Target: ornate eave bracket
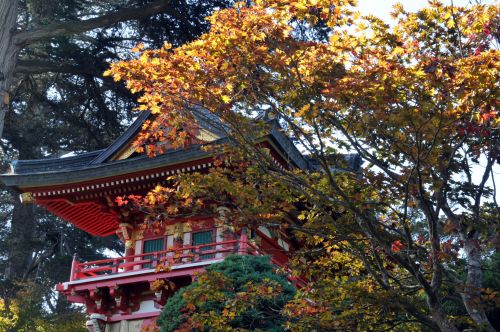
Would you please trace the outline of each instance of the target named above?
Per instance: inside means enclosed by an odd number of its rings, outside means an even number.
[[[21,193],[19,196],[20,202],[23,204],[27,204],[34,203],[35,200],[32,192],[24,192],[26,193]]]

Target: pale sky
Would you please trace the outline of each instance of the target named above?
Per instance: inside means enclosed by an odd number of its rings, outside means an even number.
[[[408,11],[415,11],[425,6],[428,2],[425,0],[402,0],[398,1],[394,0],[358,0],[358,7],[360,11],[364,14],[372,14],[385,20],[390,20],[390,13],[392,9],[393,4],[399,2],[403,4],[404,8]],[[475,3],[477,0],[453,0],[453,4],[456,6],[465,6],[471,3]],[[484,0],[481,2],[487,4],[487,3],[491,4],[495,3],[495,0]],[[443,4],[447,5],[451,4],[451,0],[440,0]]]
[[[392,20],[390,16],[393,4],[400,2],[407,11],[415,11],[427,5],[428,1],[426,0],[358,0],[358,8],[362,14],[371,14],[381,18],[386,21]],[[474,183],[479,183],[482,175],[486,161],[484,157],[480,157],[479,164],[473,167],[472,175]],[[497,191],[496,198],[500,203],[500,166],[497,163],[492,169],[495,177],[495,182],[497,186]],[[477,2],[476,0],[453,0],[453,6],[466,6]],[[482,0],[481,3],[490,4],[499,3],[499,0]],[[452,0],[441,0],[442,3],[446,5],[451,5]],[[487,184],[487,185],[492,186],[491,177]]]

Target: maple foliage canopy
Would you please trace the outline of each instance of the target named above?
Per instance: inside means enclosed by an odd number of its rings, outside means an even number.
[[[499,9],[491,4],[455,8],[432,0],[426,8],[412,14],[399,5],[393,7],[394,26],[374,17],[357,14],[352,0],[259,0],[252,2],[240,2],[207,18],[211,25],[210,31],[191,43],[175,48],[168,44],[157,50],[144,50],[144,44],[133,50],[141,54],[134,60],[113,64],[107,74],[124,81],[132,92],[140,94],[138,110],[151,110],[155,117],[145,124],[136,146],[154,155],[164,147],[185,147],[195,142],[198,128],[192,109],[202,108],[216,115],[236,146],[214,151],[225,156],[209,174],[184,174],[174,178],[176,190],[157,188],[145,197],[135,197],[125,203],[143,209],[155,223],[176,216],[186,209],[202,210],[210,201],[233,208],[235,221],[286,229],[306,243],[290,266],[311,282],[284,308],[290,319],[287,327],[299,331],[315,328],[382,330],[393,328],[418,329],[422,326],[435,330],[452,331],[467,327],[494,329],[487,317],[488,307],[498,302],[498,292],[483,286],[481,260],[497,248],[499,211],[492,185],[494,164],[500,159],[498,103],[499,31]],[[273,118],[315,164],[308,169],[280,169],[252,139],[268,132],[269,118]],[[340,155],[343,151],[357,152],[365,162],[361,170],[350,169]],[[292,214],[296,222],[283,221]],[[480,172],[478,181],[472,174]]]

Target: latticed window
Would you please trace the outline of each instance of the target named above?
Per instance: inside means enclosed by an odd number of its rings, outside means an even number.
[[[148,240],[144,241],[143,252],[144,253],[150,253],[164,250],[164,239],[162,238],[158,238],[160,239],[156,239]],[[148,263],[143,265],[143,268],[150,268],[152,267],[152,263]],[[151,255],[147,255],[143,257],[145,258],[143,259],[150,259],[154,257]]]
[[[209,244],[214,242],[213,235],[213,231],[209,230],[211,231],[207,231],[197,232],[192,234],[192,245],[195,246],[206,244]],[[214,254],[209,254],[205,255],[200,255],[200,259],[207,259],[214,258]],[[201,251],[213,250],[215,248],[212,246],[205,246],[200,248]]]

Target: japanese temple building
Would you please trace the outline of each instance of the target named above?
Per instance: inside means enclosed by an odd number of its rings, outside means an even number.
[[[187,149],[172,150],[153,158],[136,154],[131,144],[150,114],[142,113],[126,132],[106,149],[70,157],[34,160],[20,160],[12,163],[10,172],[0,176],[0,180],[19,192],[23,201],[42,206],[55,215],[94,236],[108,236],[116,234],[125,244],[125,251],[122,257],[82,263],[75,255],[68,281],[57,285],[56,289],[67,297],[70,302],[84,304],[89,317],[87,324],[89,331],[132,332],[153,324],[171,292],[164,290],[153,292],[150,286],[157,280],[168,280],[175,283],[177,289],[191,283],[195,275],[203,271],[206,266],[222,260],[229,254],[269,255],[275,265],[284,265],[290,252],[297,246],[285,233],[271,231],[264,227],[249,230],[233,228],[224,222],[224,207],[220,208],[219,214],[209,217],[195,217],[188,220],[177,220],[162,226],[161,233],[146,231],[140,226],[145,218],[137,214],[124,215],[112,207],[113,198],[121,195],[142,194],[160,184],[167,185],[167,176],[183,172],[207,172],[213,165],[213,156],[198,145],[194,145]],[[255,142],[268,148],[275,163],[284,168],[296,167],[308,170],[314,166],[275,125],[269,133]],[[200,141],[210,144],[229,142],[227,137],[210,126],[200,124]],[[159,264],[168,264],[171,268],[167,271],[154,271]]]

